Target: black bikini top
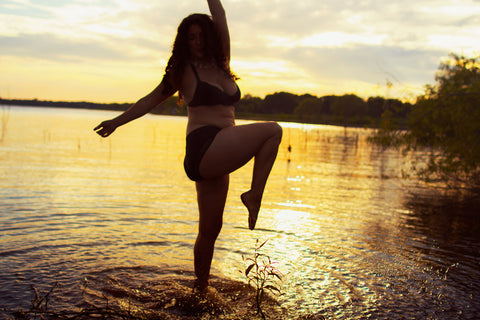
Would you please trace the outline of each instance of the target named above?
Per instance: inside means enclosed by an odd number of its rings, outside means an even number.
[[[219,88],[204,81],[200,80],[197,72],[193,65],[191,65],[193,71],[195,75],[197,80],[197,84],[193,98],[189,103],[189,107],[206,106],[220,105],[231,106],[240,100],[240,96],[241,94],[238,85],[236,85],[237,89],[233,95],[229,95],[223,91]]]

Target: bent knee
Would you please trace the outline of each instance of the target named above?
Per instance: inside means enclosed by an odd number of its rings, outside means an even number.
[[[281,126],[276,122],[269,122],[270,127],[272,132],[272,136],[278,139],[280,143],[283,134],[283,130]]]

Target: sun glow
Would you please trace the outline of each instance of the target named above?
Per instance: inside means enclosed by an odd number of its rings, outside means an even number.
[[[323,33],[317,33],[298,40],[290,38],[273,36],[265,37],[265,41],[269,44],[270,47],[283,47],[287,48],[302,47],[337,47],[357,44],[380,45],[387,37],[387,35],[381,34],[352,34],[341,32],[325,32]]]
[[[129,64],[123,64],[119,62],[105,62],[101,64],[94,64],[90,61],[78,62],[79,61],[57,63],[53,61],[41,61],[34,59],[23,59],[19,57],[4,57],[0,62],[0,69],[5,80],[0,82],[0,97],[10,98],[25,97],[30,99],[49,100],[53,97],[58,100],[71,101],[118,102],[134,102],[156,86],[161,79],[158,70],[149,65],[143,66],[135,63]],[[10,83],[22,82],[22,86],[11,86]],[[29,77],[23,77],[24,73],[28,73]],[[130,77],[135,73],[136,78]]]
[[[283,91],[303,93],[318,89],[318,87],[310,76],[293,64],[282,60],[269,59],[261,60],[260,59],[251,61],[241,60],[232,61],[232,68],[241,79],[240,85],[244,94],[253,93],[258,96],[262,96],[276,92]]]
[[[463,47],[462,54],[473,55],[478,51],[478,43],[477,45],[478,38],[478,34],[480,34],[480,28],[470,32],[471,33],[457,34],[435,34],[429,35],[427,41],[430,46],[446,50],[448,50],[451,48],[458,48]],[[465,46],[464,44],[468,43],[471,45]]]
[[[330,47],[343,46],[351,44],[359,44],[380,45],[387,37],[386,35],[366,34],[351,34],[340,32],[326,32],[312,35],[299,41],[302,46],[322,47]]]
[[[413,88],[415,92],[432,82],[440,60],[451,52],[469,56],[479,53],[477,17],[480,13],[478,1],[441,1],[416,5],[379,2],[372,7],[360,2],[346,8],[334,2],[319,4],[314,1],[305,1],[292,6],[286,1],[267,0],[255,3],[254,9],[244,1],[231,1],[223,3],[229,18],[232,45],[232,69],[241,79],[242,92],[261,97],[276,92],[285,91],[297,94],[308,93],[318,95],[355,93],[363,97],[386,94],[377,88],[385,81],[385,73],[394,74],[400,84],[387,92],[391,98],[404,98],[404,91]],[[68,100],[74,99],[117,102],[127,99],[133,101],[146,92],[162,77],[165,63],[159,59],[168,59],[179,21],[190,12],[208,12],[208,6],[201,2],[181,1],[173,7],[165,2],[153,2],[146,0],[93,0],[53,1],[9,0],[0,4],[0,53],[0,94],[19,99],[65,99],[66,94],[73,94]],[[376,72],[375,63],[380,60],[387,66],[386,72]],[[138,85],[145,86],[142,91],[137,89]]]

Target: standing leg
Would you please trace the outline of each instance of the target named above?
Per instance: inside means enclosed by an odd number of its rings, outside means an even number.
[[[205,154],[200,165],[200,171],[202,176],[207,177],[215,177],[227,174],[246,164],[253,156],[255,159],[252,180],[250,190],[241,195],[241,199],[249,212],[249,228],[253,229],[255,225],[260,207],[261,201],[267,180],[277,155],[278,149],[282,136],[282,129],[276,122],[264,122],[225,128],[220,131]]]
[[[195,273],[197,278],[195,286],[199,291],[205,290],[208,285],[208,281],[214,249],[214,245],[218,235],[222,227],[223,215],[228,190],[229,180],[229,175],[225,175],[218,178],[196,182],[197,196],[199,211],[199,230],[194,249],[194,259]]]

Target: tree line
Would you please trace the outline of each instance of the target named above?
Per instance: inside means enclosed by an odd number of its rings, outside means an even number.
[[[411,103],[405,103],[397,99],[388,99],[381,97],[371,97],[365,100],[353,94],[347,94],[339,96],[331,95],[319,97],[309,94],[298,95],[286,92],[278,92],[267,95],[264,99],[247,94],[235,105],[238,118],[249,119],[270,120],[353,126],[376,126],[386,112],[401,125],[406,125],[406,120],[413,107]],[[55,101],[49,101],[33,99],[29,100],[11,99],[0,99],[0,104],[10,105],[79,108],[123,111],[130,107],[132,103],[106,103]],[[174,95],[151,111],[155,114],[172,115],[186,115],[186,106],[183,102],[179,105],[178,97]]]
[[[299,95],[287,92],[276,92],[262,98],[247,94],[235,105],[237,117],[245,119],[272,120],[308,123],[345,125],[352,126],[371,126],[376,127],[386,113],[401,126],[406,125],[408,115],[413,108],[412,104],[403,102],[397,99],[388,99],[381,97],[371,97],[365,100],[353,94],[338,95],[330,95],[319,97],[309,94]],[[152,113],[186,115],[186,105],[179,106],[177,97],[172,97],[156,108]]]
[[[73,101],[53,101],[49,100],[27,99],[4,99],[0,98],[0,105],[14,105],[19,106],[42,107],[57,107],[62,108],[85,109],[96,109],[107,110],[122,111],[128,109],[131,105],[131,103],[100,103],[81,101],[71,102]]]
[[[371,97],[365,100],[353,94],[347,94],[339,96],[333,95],[318,97],[309,94],[301,95],[297,95],[286,92],[280,92],[268,95],[263,99],[247,95],[238,103],[237,112],[241,115],[268,115],[277,120],[289,120],[301,122],[327,124],[366,126],[375,126],[381,119],[384,113],[387,112],[400,124],[405,123],[406,119],[412,108],[411,103],[405,103],[397,99],[386,99],[382,97]]]

